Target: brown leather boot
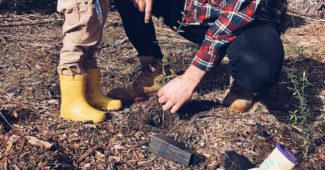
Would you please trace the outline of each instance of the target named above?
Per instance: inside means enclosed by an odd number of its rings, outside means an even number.
[[[170,78],[174,75],[172,71],[166,65],[163,69],[161,61],[160,61],[152,57],[139,57],[141,65],[136,69],[133,75],[133,79],[131,83],[127,86],[122,88],[116,88],[111,90],[108,94],[108,96],[113,98],[122,100],[123,103],[130,104],[130,103],[142,101],[150,97],[155,96],[161,87],[166,83],[166,79]]]
[[[253,96],[254,94],[250,92],[243,89],[235,83],[235,82],[231,77],[230,86],[226,92],[226,94],[223,100],[223,104],[228,107],[229,107],[230,111],[234,112],[238,112],[240,113],[244,112],[249,111],[252,106],[253,102]]]

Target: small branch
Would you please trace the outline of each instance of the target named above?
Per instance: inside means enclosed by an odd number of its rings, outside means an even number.
[[[22,23],[12,24],[0,25],[0,28],[8,27],[21,26],[37,25],[42,24],[46,24],[53,23],[58,21],[62,21],[58,19],[56,20],[47,20],[35,22],[27,23]]]
[[[325,22],[325,19],[317,19],[305,16],[296,14],[289,12],[287,12],[287,14],[298,17],[300,17],[307,20],[316,21],[321,22]]]
[[[28,19],[28,18],[17,15],[15,15],[15,17],[20,19],[23,20],[30,22],[35,22],[35,21]]]
[[[43,43],[45,44],[37,43],[33,44],[29,43],[22,43],[22,44],[36,47],[45,47],[50,48],[55,46],[57,44],[53,43]]]
[[[303,130],[300,128],[294,125],[291,125],[291,127],[301,133],[303,133]]]
[[[9,122],[4,116],[1,112],[0,114],[1,116],[8,125],[12,128],[14,127],[9,123]]]
[[[164,130],[165,126],[165,111],[163,111],[162,114],[162,121],[161,119],[162,123],[162,127]]]

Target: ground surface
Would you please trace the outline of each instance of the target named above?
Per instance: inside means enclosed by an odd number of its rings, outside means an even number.
[[[234,151],[246,157],[255,164],[261,163],[273,149],[276,143],[281,143],[290,150],[299,158],[300,162],[296,169],[325,169],[325,124],[324,120],[325,86],[325,28],[324,23],[293,18],[290,23],[291,28],[284,34],[283,39],[286,50],[285,64],[279,85],[272,92],[268,98],[263,97],[256,103],[251,111],[243,114],[233,114],[220,104],[223,94],[229,83],[229,76],[226,70],[226,62],[216,69],[210,72],[198,89],[191,102],[183,108],[177,116],[165,114],[165,128],[161,128],[161,109],[154,98],[144,102],[125,107],[122,111],[110,113],[114,115],[101,124],[81,123],[73,123],[59,119],[59,103],[60,96],[56,68],[59,58],[59,50],[61,46],[61,30],[62,19],[51,11],[46,11],[41,13],[24,15],[11,12],[0,12],[0,128],[0,169],[28,168],[51,169],[105,169],[109,168],[134,169],[187,169],[187,167],[158,157],[148,151],[148,143],[151,135],[158,132],[173,137],[177,140],[182,142],[197,152],[199,159],[192,169],[214,169],[220,165],[222,154],[228,151]],[[102,84],[105,92],[128,83],[130,75],[138,62],[135,57],[136,53],[127,39],[124,33],[121,22],[116,12],[112,12],[105,28],[101,49],[97,56],[102,73]],[[303,158],[304,140],[298,136],[303,136],[304,131],[298,125],[294,127],[290,120],[289,111],[293,111],[299,106],[299,102],[293,97],[292,92],[287,88],[293,86],[288,77],[289,72],[300,75],[305,71],[312,86],[306,88],[307,99],[313,115],[307,122],[312,132],[309,139],[310,146],[308,157]],[[177,36],[170,30],[157,22],[157,34],[162,48],[170,60],[173,68],[178,72],[184,70],[190,62],[197,46]],[[30,144],[27,136],[32,136],[56,145],[50,149]],[[42,23],[30,24],[35,20]]]

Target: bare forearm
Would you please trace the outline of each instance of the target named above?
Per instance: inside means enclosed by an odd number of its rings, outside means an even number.
[[[184,79],[189,80],[187,81],[196,86],[197,86],[203,78],[206,73],[205,71],[201,70],[198,68],[192,65],[191,64],[182,76]]]

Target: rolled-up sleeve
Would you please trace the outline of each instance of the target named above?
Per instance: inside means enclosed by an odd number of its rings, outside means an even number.
[[[234,40],[235,38],[234,32],[239,29],[246,25],[252,21],[253,21],[255,12],[257,8],[258,4],[255,0],[234,0],[232,1],[228,1],[220,10],[220,14],[218,18],[214,22],[210,24],[209,23],[210,27],[207,32],[199,50],[198,51],[192,62],[192,66],[193,65],[204,71],[209,71],[214,65],[215,61],[221,57],[225,54],[226,46]]]

